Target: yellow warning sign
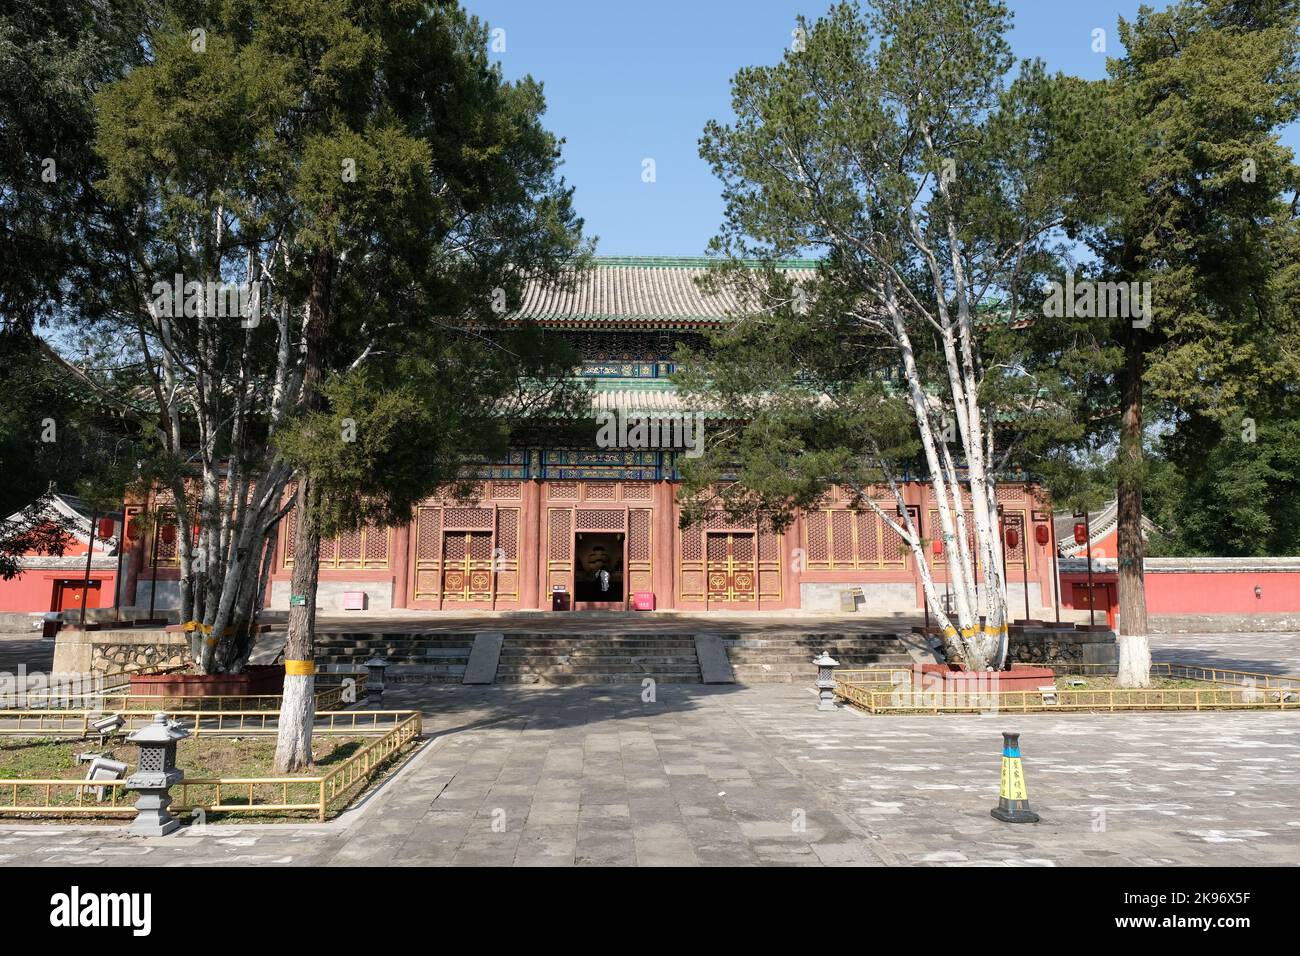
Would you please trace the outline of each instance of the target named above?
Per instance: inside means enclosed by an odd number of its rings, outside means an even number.
[[[1001,774],[1000,797],[1009,800],[1027,800],[1027,795],[1021,759],[1017,757],[1007,757],[1002,757]]]

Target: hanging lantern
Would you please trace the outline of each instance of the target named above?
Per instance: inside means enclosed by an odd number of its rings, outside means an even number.
[[[116,525],[115,521],[111,518],[101,518],[98,523],[98,530],[97,534],[100,539],[108,539],[113,537],[115,531]]]
[[[1049,544],[1049,529],[1047,525],[1043,524],[1038,524],[1035,528],[1035,537],[1036,543],[1040,546],[1045,546]]]
[[[1010,527],[1005,530],[1005,538],[1008,548],[1013,550],[1018,547],[1020,539],[1018,530],[1014,527]]]
[[[1074,525],[1074,539],[1076,544],[1083,545],[1087,543],[1088,538],[1086,524],[1082,522],[1079,522]]]
[[[127,538],[134,540],[140,538],[141,528],[141,523],[139,517],[132,517],[127,524]]]
[[[935,539],[932,543],[932,550],[934,558],[939,558],[943,556],[943,543],[941,539]]]
[[[161,529],[161,540],[166,544],[170,545],[175,543],[176,539],[176,525],[164,525]]]

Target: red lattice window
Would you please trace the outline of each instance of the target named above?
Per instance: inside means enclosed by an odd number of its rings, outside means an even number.
[[[498,511],[497,524],[497,546],[500,551],[500,557],[509,561],[517,560],[518,509],[502,509]]]
[[[1024,487],[1020,485],[1010,485],[998,483],[995,487],[995,499],[1000,502],[1005,501],[1021,501],[1024,497]]]
[[[337,556],[338,563],[359,563],[362,555],[361,534],[359,530],[344,532],[338,539]]]
[[[578,497],[578,487],[576,482],[551,482],[547,484],[549,498],[552,500],[563,501],[576,501]]]
[[[550,561],[565,561],[569,559],[572,546],[571,512],[563,509],[554,509],[549,512],[549,530],[548,553]]]
[[[639,501],[651,499],[653,494],[651,482],[626,482],[623,486],[623,496],[624,500],[634,500]]]
[[[649,561],[651,556],[651,512],[644,510],[634,510],[629,513],[628,554],[629,561]]]
[[[368,527],[365,532],[364,541],[364,559],[367,565],[382,563],[386,564],[388,559],[389,532],[387,528]]]
[[[589,501],[612,501],[616,500],[617,486],[611,482],[587,482],[585,490],[585,498]]]
[[[806,515],[806,544],[809,570],[845,569],[876,570],[905,566],[905,548],[899,535],[874,511],[855,511],[851,509],[827,509]]]
[[[440,559],[439,550],[439,543],[441,539],[441,532],[440,509],[434,508],[420,508],[418,513],[416,539],[416,561],[436,561]]]
[[[521,496],[521,483],[517,481],[496,481],[492,483],[492,493],[495,498],[503,499],[518,500]]]
[[[698,528],[693,527],[681,532],[681,543],[683,561],[699,562],[702,558],[701,533]]]
[[[458,528],[478,530],[491,530],[493,521],[493,509],[487,508],[452,507],[445,509],[444,522],[444,528]]]
[[[624,526],[623,511],[614,509],[578,509],[576,513],[575,525],[577,530],[621,530]]]
[[[829,521],[827,512],[822,511],[808,513],[806,523],[806,534],[807,540],[806,547],[808,564],[810,568],[822,568],[827,567],[829,562],[828,527]]]

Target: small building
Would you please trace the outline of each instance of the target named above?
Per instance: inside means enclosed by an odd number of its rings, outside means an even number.
[[[87,610],[114,606],[118,580],[118,545],[122,531],[120,514],[95,516],[83,500],[73,495],[54,493],[48,496],[45,508],[51,524],[63,527],[67,534],[62,555],[27,553],[20,558],[20,574],[10,581],[0,581],[0,612],[35,613],[53,611],[71,611],[80,609],[84,598]],[[6,524],[27,520],[28,509],[8,517]],[[89,576],[86,570],[87,555],[94,535]]]

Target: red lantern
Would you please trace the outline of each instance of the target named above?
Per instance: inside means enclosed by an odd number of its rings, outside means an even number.
[[[133,540],[140,538],[141,526],[139,517],[132,517],[127,525],[127,537]]]
[[[113,537],[115,531],[116,525],[115,521],[111,518],[101,518],[98,523],[98,537],[102,539],[108,539]]]
[[[1079,522],[1074,525],[1074,539],[1077,544],[1082,545],[1087,544],[1088,539],[1086,523]]]
[[[1019,544],[1019,532],[1014,526],[1006,529],[1005,534],[1005,538],[1008,548],[1015,550]]]
[[[176,540],[176,529],[175,525],[164,525],[161,529],[161,538],[163,542],[169,545],[173,544]]]
[[[939,558],[943,556],[943,543],[941,539],[935,539],[932,543],[932,553],[935,558]]]
[[[1043,524],[1038,524],[1035,528],[1035,540],[1039,546],[1046,546],[1049,542],[1049,529],[1047,525]]]

